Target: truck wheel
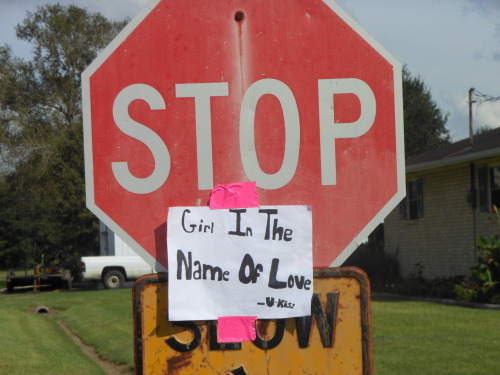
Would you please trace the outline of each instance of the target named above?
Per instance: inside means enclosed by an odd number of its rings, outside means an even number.
[[[103,283],[106,289],[114,289],[121,288],[124,286],[125,278],[123,274],[123,273],[118,270],[111,270],[106,272],[103,278]]]

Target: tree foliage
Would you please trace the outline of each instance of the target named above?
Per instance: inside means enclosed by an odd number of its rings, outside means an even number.
[[[68,262],[75,253],[92,253],[98,248],[98,235],[96,218],[85,208],[82,119],[80,88],[80,75],[96,56],[125,25],[126,21],[114,22],[97,13],[91,13],[79,7],[56,4],[39,7],[36,12],[27,14],[23,22],[16,27],[17,38],[33,44],[33,58],[28,61],[15,57],[8,45],[0,48],[0,161],[4,177],[0,182],[0,226],[0,262],[4,265],[17,266],[44,262],[48,264],[55,261]]]
[[[412,76],[406,66],[403,69],[403,102],[405,133],[405,149],[406,157],[414,156],[423,152],[431,150],[450,143],[449,131],[445,128],[448,116],[443,114],[433,99],[429,90],[421,78]]]

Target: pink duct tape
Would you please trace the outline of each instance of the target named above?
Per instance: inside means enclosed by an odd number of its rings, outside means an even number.
[[[254,317],[218,317],[218,341],[222,343],[231,342],[239,342],[252,341],[256,339],[256,333],[255,324],[257,317],[253,316]]]
[[[258,197],[255,182],[239,182],[241,183],[223,184],[218,185],[211,191],[210,202],[210,209],[231,209],[238,208],[259,207]],[[237,342],[252,341],[256,339],[255,322],[258,317],[218,317],[218,341],[222,343],[229,342]]]
[[[230,209],[239,208],[258,207],[259,205],[258,197],[256,189],[256,182],[239,182],[241,183],[223,184],[217,185],[211,192],[209,208],[214,209]]]

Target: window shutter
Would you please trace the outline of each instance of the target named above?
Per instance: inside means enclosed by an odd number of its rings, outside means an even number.
[[[498,208],[500,205],[500,166],[496,166],[491,168],[490,169],[491,172],[490,177],[491,199],[490,204],[491,206],[495,206]],[[491,208],[489,205],[488,210]]]
[[[478,180],[479,208],[481,212],[489,212],[488,195],[488,167],[482,167],[478,169]]]
[[[423,179],[419,179],[418,181],[417,179],[417,217],[419,218],[423,218],[424,216],[424,206],[423,187]]]

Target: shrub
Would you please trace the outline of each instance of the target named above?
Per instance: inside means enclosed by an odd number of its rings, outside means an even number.
[[[476,263],[471,269],[471,283],[461,283],[456,285],[455,290],[459,298],[481,302],[489,302],[500,290],[500,236],[496,235],[489,238],[478,236],[478,250],[480,254]],[[493,217],[500,227],[500,213],[497,207],[493,205]],[[474,286],[472,291],[471,285]]]
[[[500,294],[496,294],[491,298],[490,302],[493,304],[499,304],[500,306]]]
[[[494,290],[497,286],[500,280],[500,237],[497,235],[489,239],[479,236],[478,241],[478,248],[481,255],[478,258],[478,262],[472,269],[472,277],[480,283],[484,294]]]
[[[473,301],[478,299],[478,296],[480,292],[480,288],[478,284],[474,284],[469,282],[464,282],[459,284],[455,285],[455,292],[458,299],[466,301]]]
[[[373,290],[384,290],[389,286],[396,283],[399,279],[399,263],[397,259],[397,254],[392,254],[388,253],[384,250],[383,233],[383,223],[373,231],[367,242],[360,245],[354,253],[346,260],[342,266],[355,266],[360,268],[366,272],[370,280],[371,285]]]
[[[459,283],[464,280],[465,276],[453,276],[455,277],[439,278],[433,279],[428,282],[429,295],[434,297],[441,298],[447,298],[451,299],[456,297],[455,287],[457,283]]]

